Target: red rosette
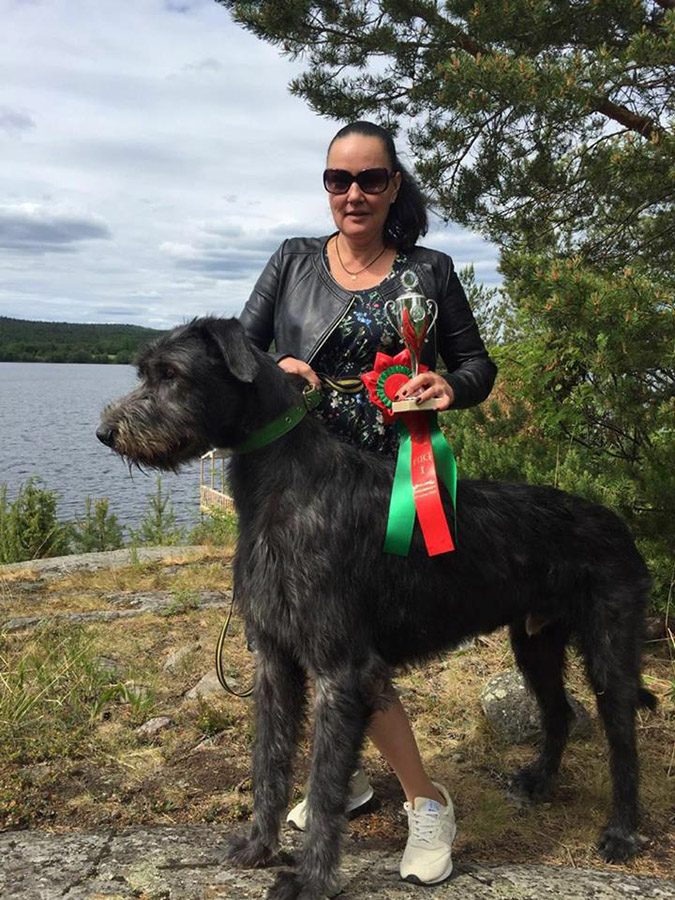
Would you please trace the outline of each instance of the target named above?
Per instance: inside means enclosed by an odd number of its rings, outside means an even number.
[[[405,349],[392,357],[380,352],[376,353],[373,370],[361,375],[362,381],[372,402],[382,410],[384,424],[392,424],[400,414],[392,413],[391,406],[393,401],[400,388],[411,379],[411,362],[409,350]],[[427,371],[428,367],[420,365],[420,371]]]

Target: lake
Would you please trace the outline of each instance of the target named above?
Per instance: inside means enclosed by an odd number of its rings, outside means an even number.
[[[148,495],[156,491],[156,472],[145,474],[135,470],[132,475],[123,461],[98,441],[95,435],[101,411],[107,402],[118,398],[130,390],[136,381],[135,369],[131,366],[40,363],[0,363],[0,483],[7,483],[10,499],[15,497],[20,484],[32,476],[40,476],[49,488],[59,494],[58,513],[62,520],[72,520],[83,514],[85,497],[109,497],[111,510],[125,526],[137,526],[146,508]],[[162,485],[169,491],[173,508],[180,524],[193,525],[199,521],[199,462],[194,462],[178,474],[162,473]]]

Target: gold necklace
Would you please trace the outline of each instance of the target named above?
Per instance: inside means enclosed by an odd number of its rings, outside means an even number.
[[[347,269],[341,257],[338,240],[338,236],[336,234],[335,241],[335,247],[339,262],[344,271],[349,274],[352,280],[356,280],[358,275],[367,269],[383,255],[387,248],[386,246],[372,259],[364,266],[356,272]]]

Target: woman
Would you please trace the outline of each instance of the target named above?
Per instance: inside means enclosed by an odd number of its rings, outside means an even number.
[[[422,293],[438,302],[438,317],[422,358],[431,369],[410,380],[400,391],[401,397],[437,398],[439,410],[472,406],[482,401],[490,392],[497,371],[484,347],[463,290],[454,271],[450,257],[415,245],[427,229],[427,215],[422,193],[397,158],[394,142],[386,130],[367,122],[355,122],[340,129],[329,146],[324,182],[337,231],[327,238],[286,240],[268,262],[240,318],[248,336],[258,347],[267,350],[274,341],[277,363],[287,372],[299,374],[323,391],[318,409],[329,429],[342,439],[377,452],[396,455],[398,430],[383,424],[380,411],[359,388],[358,374],[372,369],[377,350],[394,353],[403,348],[383,309],[386,301],[405,291],[402,282],[412,278]],[[405,794],[410,833],[400,868],[402,878],[419,883],[434,884],[446,879],[452,870],[451,847],[455,832],[453,807],[446,788],[430,779],[425,770],[406,714],[392,687],[388,708],[374,713],[367,733],[398,776]],[[373,793],[361,770],[352,778],[350,810],[367,801]],[[304,801],[289,813],[289,821],[304,828]],[[445,378],[435,372],[436,348],[449,370]]]

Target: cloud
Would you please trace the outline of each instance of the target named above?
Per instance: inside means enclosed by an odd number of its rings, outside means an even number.
[[[0,130],[11,136],[17,136],[30,129],[36,127],[33,119],[28,115],[24,113],[5,106],[0,106]]]
[[[160,291],[154,290],[132,290],[128,292],[130,297],[135,297],[151,299],[159,299],[162,295]]]
[[[315,223],[305,224],[282,222],[260,230],[250,231],[229,222],[204,222],[194,225],[187,240],[183,242],[165,242],[161,247],[162,252],[179,268],[186,269],[224,281],[238,281],[242,279],[257,279],[268,260],[285,238],[294,235],[322,234],[323,229]]]
[[[233,243],[226,243],[202,241],[195,244],[164,243],[160,249],[173,261],[175,266],[225,281],[237,281],[243,278],[256,279],[264,267],[267,261],[280,242],[277,238],[269,236],[265,238],[252,237]]]
[[[201,74],[202,73],[215,73],[223,71],[224,65],[216,59],[212,57],[207,57],[197,62],[184,65],[181,71],[192,74],[193,73]]]
[[[125,319],[132,318],[140,318],[144,319],[147,314],[147,308],[140,306],[131,307],[121,306],[102,306],[97,310],[102,318],[101,321],[105,321],[105,317],[110,317],[117,321],[122,317]]]
[[[16,206],[8,206],[0,207],[0,248],[31,254],[74,251],[77,242],[95,239],[111,239],[112,236],[106,224],[96,216],[75,215],[67,212],[50,211],[44,207],[27,204]]]
[[[0,306],[4,314],[27,318],[67,318],[72,321],[132,321],[160,328],[206,312],[238,314],[271,253],[287,236],[328,234],[334,228],[321,182],[327,145],[339,126],[314,114],[301,100],[289,94],[287,84],[302,68],[234,23],[224,6],[210,0],[95,0],[52,0],[42,3],[5,3],[0,44],[5,99],[0,107],[0,198]],[[496,281],[497,251],[474,234],[437,225],[423,243],[450,253],[458,267],[473,261],[482,279]]]
[[[205,0],[164,0],[164,7],[169,12],[185,15],[193,12],[205,2]]]

